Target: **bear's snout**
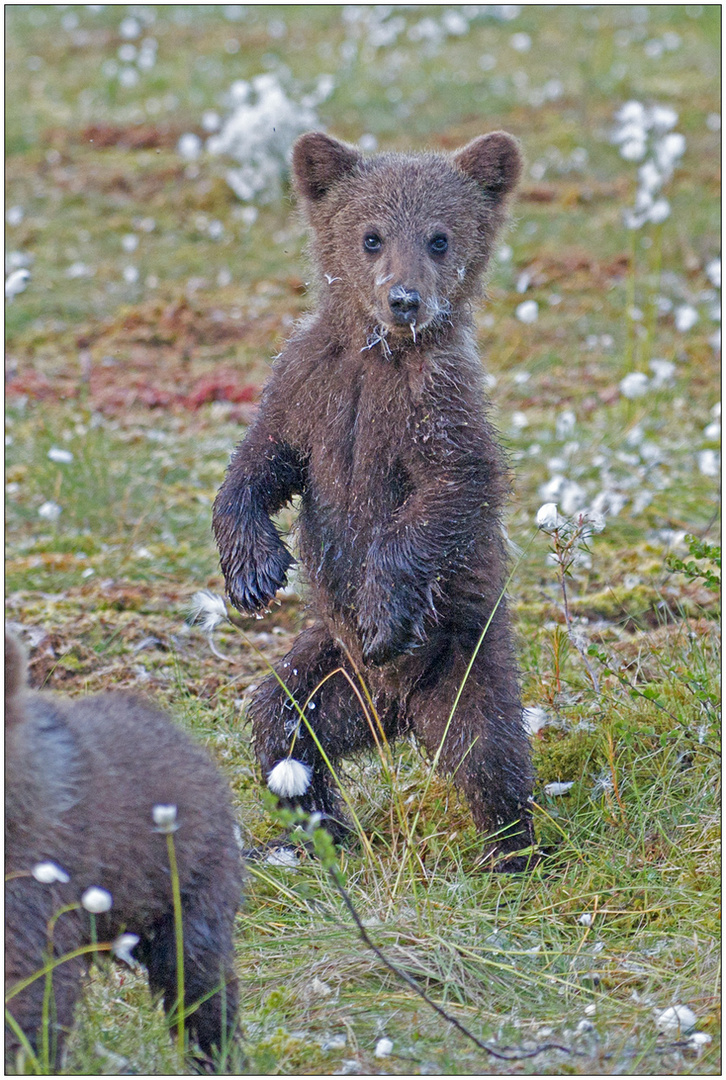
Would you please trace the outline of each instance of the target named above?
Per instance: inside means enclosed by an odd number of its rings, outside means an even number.
[[[421,302],[421,297],[418,291],[409,289],[398,285],[391,288],[388,295],[389,308],[396,322],[402,325],[409,325],[416,322]]]

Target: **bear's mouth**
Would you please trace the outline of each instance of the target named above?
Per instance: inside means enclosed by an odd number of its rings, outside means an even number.
[[[399,341],[411,338],[415,344],[420,334],[425,331],[450,322],[452,306],[448,300],[434,296],[419,299],[418,303],[398,310],[391,310],[391,304],[376,312],[378,326],[384,329],[385,333]]]

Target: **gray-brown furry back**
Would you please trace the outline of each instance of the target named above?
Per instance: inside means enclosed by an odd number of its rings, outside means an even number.
[[[205,1053],[222,1043],[234,1026],[237,998],[232,939],[234,917],[241,898],[241,865],[229,790],[208,755],[158,710],[141,698],[119,692],[72,700],[28,690],[25,685],[25,657],[16,639],[6,637],[6,744],[5,805],[6,933],[5,975],[8,988],[42,967],[49,919],[65,905],[77,904],[85,890],[93,885],[109,891],[114,901],[111,911],[97,918],[98,940],[109,941],[124,931],[139,935],[135,956],[147,966],[152,990],[162,992],[167,1010],[175,1006],[176,971],[172,900],[166,837],[155,830],[152,814],[155,805],[176,805],[179,825],[175,840],[183,902],[187,1004],[206,998],[188,1022]],[[70,1025],[86,959],[75,959],[56,967],[53,980],[56,1020],[52,1033],[57,1066],[65,1035]],[[55,923],[52,952],[58,957],[90,941],[89,914],[78,909],[65,912]],[[42,1020],[43,978],[11,1000],[9,1009],[34,1047]],[[66,883],[45,884],[32,877],[32,868],[51,861],[70,878]],[[17,1038],[6,1027],[6,1053],[11,1059],[18,1046]]]

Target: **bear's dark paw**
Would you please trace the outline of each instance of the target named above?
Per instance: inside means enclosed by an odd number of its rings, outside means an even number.
[[[409,619],[398,623],[388,620],[378,625],[369,626],[361,630],[363,649],[363,659],[365,664],[371,666],[381,666],[412,650],[421,643],[422,635]]]
[[[241,568],[231,573],[225,571],[225,580],[230,601],[236,609],[243,613],[257,612],[266,608],[274,598],[278,590],[287,584],[287,571],[295,560],[280,542],[279,548],[260,557],[246,559]]]
[[[413,649],[422,644],[426,638],[425,619],[427,612],[433,609],[430,589],[410,580],[402,574],[388,585],[384,576],[366,582],[358,594],[358,625],[362,643],[364,663],[374,666],[380,666]]]

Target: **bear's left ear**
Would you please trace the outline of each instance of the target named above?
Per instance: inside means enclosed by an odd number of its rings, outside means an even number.
[[[520,177],[523,161],[518,142],[510,135],[504,132],[494,132],[475,139],[453,154],[453,162],[456,167],[474,180],[489,193],[500,196],[506,195],[514,189]]]
[[[319,132],[310,132],[299,137],[293,147],[292,168],[296,189],[303,198],[310,202],[317,202],[325,196],[332,186],[354,170],[363,156],[354,148]]]

